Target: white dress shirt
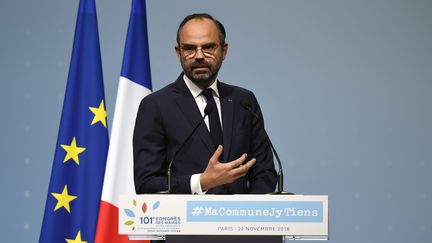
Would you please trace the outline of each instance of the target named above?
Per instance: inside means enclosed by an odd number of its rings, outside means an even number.
[[[203,90],[195,84],[185,75],[182,75],[186,85],[194,98],[197,105],[201,113],[202,117],[204,116],[204,110],[207,104],[207,100],[201,93]],[[201,174],[195,174],[191,176],[190,183],[192,194],[206,194],[202,190],[200,182],[200,178]],[[212,89],[213,97],[215,101],[219,115],[221,127],[222,125],[222,118],[220,100],[219,92],[217,88],[217,79],[208,87]],[[209,120],[208,115],[205,119],[205,123],[209,131]]]

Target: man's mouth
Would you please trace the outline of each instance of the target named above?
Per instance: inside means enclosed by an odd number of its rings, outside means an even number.
[[[209,68],[208,66],[196,66],[192,67],[193,72],[194,71],[201,72],[206,72],[210,69]]]

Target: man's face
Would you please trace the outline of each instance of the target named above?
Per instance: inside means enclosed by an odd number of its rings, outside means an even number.
[[[202,88],[208,87],[215,79],[226,55],[227,51],[227,44],[221,46],[218,29],[214,22],[208,19],[192,19],[183,26],[179,34],[180,45],[176,47],[177,56],[178,54],[185,75],[198,86]]]

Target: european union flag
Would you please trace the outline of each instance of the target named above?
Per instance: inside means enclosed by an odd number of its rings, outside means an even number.
[[[44,243],[54,243],[67,242],[72,243],[93,242],[95,233],[108,146],[107,116],[104,99],[104,90],[95,4],[95,0],[80,0],[74,42],[59,132],[56,147],[45,211],[39,242]]]

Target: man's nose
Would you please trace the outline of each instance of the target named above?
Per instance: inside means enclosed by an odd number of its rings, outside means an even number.
[[[200,60],[204,59],[205,57],[203,52],[201,48],[197,48],[195,55],[195,59]]]

